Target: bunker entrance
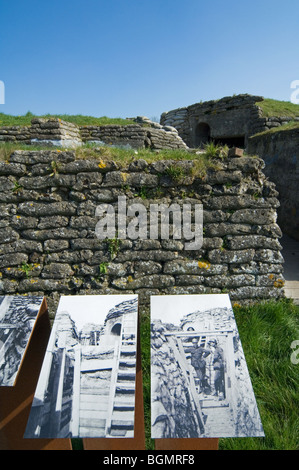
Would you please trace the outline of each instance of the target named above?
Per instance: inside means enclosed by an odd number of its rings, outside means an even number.
[[[208,124],[204,123],[200,123],[196,126],[195,133],[195,143],[194,141],[195,147],[200,147],[209,142],[210,140],[210,127]]]
[[[232,137],[214,138],[212,139],[215,144],[224,145],[222,146],[227,145],[228,147],[232,147],[245,148],[245,136],[238,136],[236,137]]]
[[[202,122],[196,125],[194,136],[194,148],[200,147],[204,147],[204,145],[212,141],[216,144],[222,145],[222,146],[226,145],[229,147],[234,147],[245,148],[245,135],[233,136],[211,137],[211,127],[206,123]]]

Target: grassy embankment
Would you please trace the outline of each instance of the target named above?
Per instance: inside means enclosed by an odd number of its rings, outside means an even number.
[[[256,104],[263,109],[263,116],[267,118],[276,117],[281,117],[294,118],[299,117],[299,105],[289,102],[270,99],[266,99],[263,101]],[[280,131],[286,130],[299,129],[299,121],[292,120],[287,123],[279,127],[275,127],[269,130],[265,131],[259,134],[282,132]]]
[[[0,113],[0,127],[9,126],[30,126],[32,118],[43,118],[47,119],[54,118],[58,118],[64,121],[69,122],[75,124],[79,126],[85,126],[90,125],[99,126],[115,124],[116,125],[127,125],[134,124],[134,122],[128,119],[116,118],[112,118],[104,116],[102,117],[98,117],[79,115],[58,114],[56,115],[47,114],[39,116],[35,115],[29,111],[24,115],[16,116]]]

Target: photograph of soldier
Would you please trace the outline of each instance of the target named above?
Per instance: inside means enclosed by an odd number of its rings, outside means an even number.
[[[225,294],[207,294],[203,295],[151,296],[151,402],[152,438],[239,437],[263,437],[264,433],[257,406],[229,295]]]
[[[208,394],[210,391],[210,387],[207,380],[206,371],[207,364],[206,359],[211,353],[211,350],[206,349],[199,345],[198,338],[192,338],[192,347],[186,352],[189,352],[191,356],[191,364],[195,370],[198,381],[199,387],[199,391]]]
[[[224,371],[224,352],[222,348],[218,344],[217,340],[213,339],[208,342],[208,345],[212,348],[213,360],[212,359],[214,374],[214,386],[215,390],[214,395],[224,399],[225,398]]]

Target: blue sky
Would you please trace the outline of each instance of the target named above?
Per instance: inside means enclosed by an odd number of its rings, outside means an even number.
[[[203,101],[241,93],[256,94],[271,98],[289,101],[291,94],[290,83],[299,79],[299,0],[204,1],[195,0],[52,0],[48,2],[37,0],[0,0],[0,79],[5,85],[5,104],[0,104],[0,112],[17,115],[25,114],[29,110],[35,114],[52,113],[81,114],[97,116],[128,117],[143,115],[153,118],[165,111]]]

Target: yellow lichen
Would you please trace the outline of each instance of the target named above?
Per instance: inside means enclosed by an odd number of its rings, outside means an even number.
[[[199,262],[198,260],[198,264],[199,268],[208,269],[210,269],[211,265],[209,262],[200,260]]]
[[[278,288],[282,288],[284,285],[285,284],[284,280],[280,279],[277,279],[274,283],[274,287]]]
[[[105,168],[106,166],[106,164],[101,160],[99,164],[98,165],[99,168]]]

